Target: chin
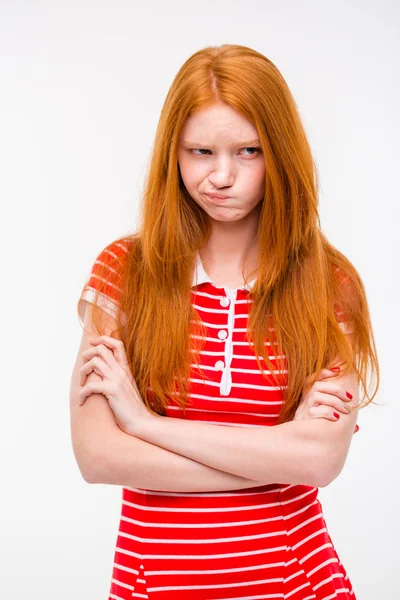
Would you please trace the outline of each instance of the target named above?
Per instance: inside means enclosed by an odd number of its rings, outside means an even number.
[[[208,213],[207,213],[209,217],[215,221],[222,222],[229,222],[238,221],[244,219],[247,215],[240,214],[228,215],[227,216],[221,215],[215,215]]]

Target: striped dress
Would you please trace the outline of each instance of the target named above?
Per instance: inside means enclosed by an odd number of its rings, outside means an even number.
[[[220,492],[194,493],[169,492],[123,487],[120,521],[117,536],[108,600],[148,599],[153,600],[288,599],[305,600],[355,599],[353,588],[328,532],[316,486],[277,484]],[[261,375],[254,352],[245,337],[250,301],[248,291],[254,283],[235,289],[216,286],[207,275],[198,254],[192,289],[192,302],[207,328],[207,342],[200,355],[200,364],[208,379],[204,381],[192,364],[190,403],[185,416],[172,400],[166,410],[167,417],[193,419],[217,425],[251,427],[276,425],[283,398],[280,389]],[[126,252],[128,239],[108,245],[97,257],[85,287],[83,299],[92,303],[105,268],[110,269],[110,280],[101,298],[101,306],[114,317],[119,291],[117,272],[112,263]],[[85,302],[79,303],[79,316],[82,324]],[[270,345],[269,354],[274,365],[274,346]],[[288,377],[281,371],[280,377]]]

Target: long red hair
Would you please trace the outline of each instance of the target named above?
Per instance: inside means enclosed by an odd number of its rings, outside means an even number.
[[[258,356],[262,356],[269,370],[274,371],[265,346],[270,334],[269,325],[273,324],[274,338],[284,353],[279,369],[288,369],[287,386],[281,386],[284,397],[279,423],[292,420],[306,384],[311,385],[322,367],[331,366],[339,356],[345,372],[355,372],[362,386],[361,405],[365,406],[373,401],[379,386],[379,366],[364,285],[356,269],[342,253],[332,246],[321,231],[318,210],[318,176],[306,135],[293,97],[281,73],[268,58],[248,47],[226,44],[219,47],[207,47],[193,54],[179,70],[169,90],[161,112],[146,178],[141,207],[141,225],[136,233],[117,239],[129,245],[122,258],[116,257],[113,269],[120,274],[121,294],[115,334],[123,340],[131,370],[143,399],[147,405],[162,414],[171,394],[179,390],[178,403],[183,408],[187,405],[191,363],[199,364],[199,353],[205,341],[205,329],[191,301],[192,276],[198,251],[209,238],[211,231],[207,215],[187,193],[180,175],[177,154],[180,133],[188,116],[217,102],[225,102],[254,124],[258,132],[266,165],[265,193],[260,214],[258,232],[259,260],[256,283],[249,293],[252,300],[246,337],[253,343],[258,365],[263,370]],[[93,308],[93,323],[101,333],[101,311],[96,304]],[[351,342],[338,324],[341,314],[353,333]]]

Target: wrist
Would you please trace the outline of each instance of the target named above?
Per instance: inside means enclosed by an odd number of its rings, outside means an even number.
[[[157,421],[162,418],[161,416],[156,413],[152,413],[148,412],[148,414],[135,419],[130,425],[127,432],[130,435],[138,438],[145,439],[145,435],[146,431],[149,431],[153,424]]]

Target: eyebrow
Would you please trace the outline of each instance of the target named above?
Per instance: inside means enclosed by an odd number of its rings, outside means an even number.
[[[261,143],[259,139],[253,139],[255,140],[240,142],[235,143],[232,145],[243,147],[250,147],[256,145],[261,145]],[[212,145],[204,143],[185,140],[181,140],[183,144],[193,146],[197,148],[207,148],[212,147]]]

